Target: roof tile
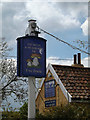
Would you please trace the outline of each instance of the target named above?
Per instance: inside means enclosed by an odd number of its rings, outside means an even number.
[[[65,87],[71,95],[73,99],[87,99],[85,100],[89,99],[90,101],[90,68],[82,68],[78,67],[66,66],[56,65],[52,65],[57,74]]]

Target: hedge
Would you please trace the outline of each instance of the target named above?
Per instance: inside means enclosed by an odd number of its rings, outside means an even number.
[[[87,104],[67,104],[69,105],[58,107],[54,107],[46,109],[44,113],[42,114],[41,115],[37,109],[36,113],[36,119],[34,120],[90,120],[90,108],[89,104],[85,105]],[[2,114],[2,120],[27,120],[28,112],[28,105],[26,102],[20,109],[19,111],[3,111]]]

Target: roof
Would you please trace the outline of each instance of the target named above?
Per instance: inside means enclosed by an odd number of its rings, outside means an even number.
[[[90,100],[90,68],[84,68],[76,67],[68,66],[56,65],[52,65],[52,66],[59,78],[63,84],[65,88],[72,97],[72,100],[82,100],[80,99],[85,100]]]

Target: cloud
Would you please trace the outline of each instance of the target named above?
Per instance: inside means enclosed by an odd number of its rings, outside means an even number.
[[[58,57],[49,57],[47,60],[47,66],[49,63],[53,64],[62,65],[71,66],[73,63],[73,59],[71,58],[67,58],[64,60],[65,59],[61,59]],[[87,58],[83,58],[81,61],[81,64],[85,65],[84,66],[84,67],[88,67],[88,62],[90,59],[90,57],[85,57]]]
[[[89,2],[89,0],[54,0],[52,1],[59,2]]]
[[[25,35],[25,31],[27,27],[28,23],[27,21],[30,19],[36,19],[39,27],[40,27],[51,32],[58,32],[66,30],[68,30],[68,31],[73,29],[80,28],[81,24],[79,18],[81,12],[83,16],[84,17],[88,16],[87,15],[83,13],[87,13],[87,4],[85,3],[72,3],[74,4],[69,3],[65,4],[66,3],[46,2],[36,2],[35,0],[31,0],[31,2],[27,2],[29,0],[26,0],[26,2],[8,2],[3,3],[2,12],[2,27],[3,37],[6,37],[6,39],[11,47],[16,45],[16,39],[17,37]],[[10,0],[12,1],[14,0]]]
[[[60,6],[56,6],[56,4],[55,3],[45,2],[35,2],[35,0],[31,1],[33,2],[27,2],[26,5],[26,9],[28,13],[28,16],[30,16],[30,18],[33,18],[37,20],[40,26],[44,28],[45,29],[56,31],[61,30],[71,29],[75,29],[75,28],[80,26],[80,24],[79,20],[75,17],[73,17],[70,13],[69,15],[70,11],[69,11],[66,13],[64,13],[65,9],[63,7],[61,10]],[[70,6],[68,6],[66,11],[68,10]],[[63,5],[60,3],[59,3],[59,4]]]
[[[1,2],[23,2],[28,1],[30,0],[1,0]]]
[[[81,29],[82,29],[84,35],[87,36],[88,34],[88,19],[86,19],[84,23],[81,25]]]
[[[47,66],[50,62],[51,64],[64,65],[68,65],[69,66],[73,64],[73,60],[72,59],[70,60],[65,60],[61,59],[58,57],[49,57],[47,60]]]
[[[89,2],[89,0],[52,0],[52,2]],[[1,0],[1,2],[24,2],[28,1],[29,2],[31,0]],[[40,2],[44,0],[34,0],[36,3],[37,1]],[[51,2],[51,0],[50,0],[46,0],[43,2],[48,2],[46,1]]]
[[[0,39],[2,36],[2,4],[0,2]]]
[[[79,18],[80,19],[82,17],[87,17],[88,15],[88,3],[84,2],[86,3],[80,2],[66,2],[68,3],[64,2],[60,3],[62,2],[54,2],[56,3],[52,3],[56,6],[54,7],[58,7],[57,8],[62,10],[63,14],[68,14],[74,18],[78,19]]]
[[[3,3],[2,12],[2,34],[4,38],[5,36],[7,43],[8,41],[9,46],[15,46],[16,44],[16,38],[19,36],[23,36],[25,33],[26,25],[26,21],[23,19],[26,19],[22,17],[20,18],[19,16],[23,14],[24,14],[23,7],[24,9],[24,3]],[[18,12],[20,14],[17,16]],[[15,17],[16,15],[17,17]]]
[[[90,57],[86,57],[82,59],[81,62],[85,67],[90,67],[89,64]]]

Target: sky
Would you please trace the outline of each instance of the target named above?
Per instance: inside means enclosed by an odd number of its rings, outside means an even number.
[[[5,39],[8,43],[9,46],[13,48],[12,52],[10,52],[10,55],[13,56],[17,56],[17,43],[16,39],[21,36],[25,36],[25,32],[28,26],[28,20],[30,19],[34,19],[37,21],[37,25],[41,28],[45,30],[63,40],[75,46],[80,47],[78,46],[80,45],[73,41],[81,40],[88,41],[88,0],[81,0],[77,2],[77,0],[76,1],[70,0],[68,1],[64,0],[62,3],[62,0],[52,0],[52,3],[50,0],[46,0],[44,3],[43,0],[1,0],[0,9],[1,9],[0,13],[1,17],[0,22],[0,26],[2,26],[2,37],[5,37]],[[47,48],[46,52],[47,56],[47,61],[52,63],[69,65],[73,63],[73,61],[59,60],[49,60],[49,58],[59,59],[72,59],[74,54],[81,52],[71,48],[65,44],[60,42],[48,35],[42,32],[41,31],[40,37],[42,37],[46,39],[47,41]],[[85,66],[89,65],[85,62],[87,59],[88,55],[84,53],[81,54],[83,64],[85,64]]]

